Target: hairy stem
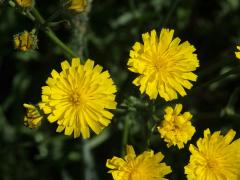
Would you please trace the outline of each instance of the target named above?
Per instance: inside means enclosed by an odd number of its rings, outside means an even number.
[[[57,45],[64,50],[65,54],[68,56],[73,57],[71,58],[75,57],[78,57],[78,55],[74,53],[71,49],[60,40],[52,30],[50,27],[45,24],[46,21],[45,20],[41,15],[36,8],[33,8],[32,11],[32,13],[36,20],[40,25],[44,26],[44,29],[43,29],[46,35]]]

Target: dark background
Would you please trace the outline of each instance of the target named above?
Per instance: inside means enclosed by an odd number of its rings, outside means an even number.
[[[211,0],[207,1],[197,0],[131,0],[121,1],[107,0],[103,1],[94,0],[88,16],[89,20],[86,27],[86,33],[84,37],[84,44],[77,44],[72,40],[79,35],[74,34],[76,16],[84,16],[64,12],[57,20],[65,19],[70,21],[73,25],[61,24],[53,29],[61,40],[78,52],[78,47],[83,46],[83,57],[89,57],[109,70],[118,88],[117,99],[119,106],[127,106],[127,112],[120,113],[116,112],[115,117],[105,133],[109,136],[93,147],[89,157],[84,150],[84,145],[92,140],[84,141],[80,138],[76,139],[55,133],[56,126],[45,121],[39,129],[31,130],[23,126],[24,109],[22,103],[36,103],[40,101],[41,95],[41,88],[52,69],[60,70],[60,62],[67,58],[57,46],[47,38],[44,33],[39,32],[39,50],[23,53],[13,49],[13,35],[26,30],[30,31],[36,25],[7,5],[0,5],[0,152],[0,179],[6,180],[19,179],[23,180],[32,179],[45,179],[82,180],[90,168],[92,174],[96,171],[99,180],[112,179],[105,166],[106,159],[114,156],[120,156],[122,149],[122,137],[125,121],[129,121],[130,133],[129,144],[133,144],[138,154],[146,149],[146,129],[143,124],[151,115],[151,103],[147,97],[141,96],[137,88],[130,83],[136,76],[128,71],[126,64],[131,46],[137,41],[141,41],[141,34],[156,28],[157,32],[163,27],[175,29],[175,36],[180,37],[182,41],[188,41],[196,47],[201,66],[196,72],[199,76],[198,82],[193,85],[197,87],[206,82],[235,67],[240,62],[235,57],[236,45],[240,43],[240,0]],[[185,98],[178,99],[184,104],[184,109],[194,114],[193,121],[197,131],[191,142],[195,143],[202,134],[204,129],[209,128],[213,131],[218,130],[225,132],[230,128],[236,129],[239,138],[240,119],[238,113],[240,113],[238,93],[239,89],[239,75],[232,75],[227,78],[195,91]],[[172,166],[173,173],[167,177],[173,179],[185,179],[183,168],[188,162],[189,157],[188,146],[180,151],[175,147],[168,149],[157,133],[152,138],[151,148],[157,151],[163,151],[167,164]],[[57,9],[60,1],[52,0],[50,1],[36,1],[36,6],[46,19]],[[157,107],[156,116],[162,119],[163,109],[166,105],[159,97],[156,101]]]

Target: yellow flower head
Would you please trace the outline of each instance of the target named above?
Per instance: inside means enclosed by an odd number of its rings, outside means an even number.
[[[235,52],[236,57],[239,59],[240,59],[240,46],[237,46],[238,52]]]
[[[24,8],[29,8],[33,6],[34,4],[34,0],[16,0],[17,4],[21,7]]]
[[[170,166],[168,166],[164,163],[160,163],[163,159],[164,158],[163,153],[159,152],[155,154],[153,150],[147,151],[145,151],[141,154],[137,156],[136,155],[134,150],[132,146],[128,144],[127,149],[127,155],[123,158],[125,159],[119,158],[114,156],[112,159],[108,159],[106,165],[108,168],[113,169],[108,172],[112,174],[114,180],[158,180],[165,179],[164,176],[172,172]]]
[[[190,112],[185,112],[181,114],[182,109],[182,105],[181,104],[177,104],[173,110],[173,108],[168,106],[165,110],[164,120],[161,123],[159,127],[158,125],[158,130],[165,142],[167,142],[167,146],[169,147],[173,145],[177,145],[179,149],[183,148],[186,143],[190,140],[195,132],[195,130],[194,126],[192,126],[191,122],[192,116]]]
[[[146,33],[142,35],[143,43],[136,42],[132,48],[133,48],[130,52],[130,57],[128,63],[128,69],[133,72],[140,74],[133,82],[136,86],[140,86],[141,93],[146,92],[147,95],[149,95],[150,99],[157,99],[158,94],[167,101],[169,101],[178,98],[177,92],[182,96],[186,95],[185,89],[191,89],[192,85],[190,81],[196,81],[197,77],[198,76],[191,72],[195,71],[198,66],[199,68],[199,62],[195,53],[194,55],[195,50],[194,46],[187,41],[180,44],[180,39],[178,38],[173,39],[174,30],[162,29],[159,38],[158,37],[156,31],[152,29],[151,33]]]
[[[24,124],[25,126],[30,128],[33,129],[39,126],[40,126],[41,122],[43,118],[43,117],[40,113],[38,107],[35,106],[31,104],[23,104],[23,106],[27,109],[26,114],[24,118]]]
[[[74,132],[74,138],[79,137],[81,133],[84,138],[90,138],[89,126],[98,135],[110,122],[113,116],[113,114],[107,110],[116,108],[115,96],[116,88],[107,70],[102,73],[102,67],[98,65],[94,66],[94,61],[88,59],[84,65],[80,65],[80,59],[74,58],[71,65],[66,61],[61,63],[62,68],[62,72],[58,73],[57,71],[53,70],[50,77],[46,81],[47,86],[42,87],[42,102],[39,107],[45,112],[43,113],[49,114],[48,119],[50,123],[57,121],[58,127],[56,131],[61,132],[65,129],[65,135],[70,135]]]
[[[87,5],[87,0],[71,0],[70,3],[70,7],[69,5],[68,9],[79,13],[80,12],[82,12],[86,9]]]
[[[204,130],[204,138],[200,138],[197,142],[197,147],[190,145],[189,149],[192,154],[190,157],[190,162],[185,168],[185,175],[186,173],[189,180],[218,180],[222,179],[231,180],[240,180],[240,139],[233,141],[234,137],[236,133],[234,130],[230,130],[225,136],[220,135],[220,131],[215,132],[211,135],[210,129]]]
[[[25,52],[31,49],[35,49],[37,48],[37,44],[38,40],[37,37],[33,31],[31,32],[25,31],[19,34],[14,35],[14,44],[15,48]]]

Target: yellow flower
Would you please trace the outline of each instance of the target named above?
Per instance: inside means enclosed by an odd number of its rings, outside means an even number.
[[[234,130],[230,130],[225,136],[220,135],[220,131],[215,132],[211,135],[210,129],[204,130],[204,138],[200,138],[197,142],[197,147],[190,145],[189,149],[192,154],[190,157],[190,162],[185,168],[185,175],[186,173],[189,180],[218,180],[222,179],[229,180],[240,180],[240,139],[233,141],[234,137],[236,133]]]
[[[21,7],[25,8],[29,8],[33,6],[34,4],[34,0],[16,0],[17,4]]]
[[[239,59],[240,59],[240,50],[240,46],[237,46],[237,48],[239,51],[239,52],[235,52],[236,57]]]
[[[161,180],[165,179],[164,176],[172,172],[170,166],[168,166],[164,163],[160,163],[163,159],[164,158],[163,153],[159,152],[155,154],[153,150],[145,151],[141,154],[137,156],[136,155],[134,150],[132,146],[128,144],[127,149],[127,155],[123,158],[125,159],[119,158],[114,156],[112,159],[108,159],[106,165],[108,168],[113,169],[108,172],[112,174],[114,180]]]
[[[173,108],[168,106],[165,110],[164,120],[161,123],[159,127],[158,125],[158,130],[161,135],[161,138],[164,138],[164,141],[167,142],[167,146],[169,147],[173,145],[177,145],[179,149],[183,148],[186,143],[190,140],[195,132],[195,130],[194,126],[192,126],[191,122],[192,116],[190,112],[185,112],[181,115],[182,108],[182,104],[177,104],[173,110]]]
[[[87,0],[71,0],[70,3],[70,7],[69,5],[68,9],[76,12],[82,12],[86,9],[87,5]]]
[[[57,121],[58,127],[56,131],[61,133],[64,129],[65,135],[70,135],[74,132],[74,138],[79,137],[81,133],[84,138],[90,138],[89,126],[98,135],[110,122],[113,116],[113,114],[107,110],[116,108],[115,96],[116,88],[107,70],[102,73],[102,67],[98,65],[94,66],[94,61],[88,59],[84,65],[80,65],[80,59],[74,58],[71,65],[67,61],[61,62],[62,72],[58,73],[57,71],[53,70],[50,77],[46,81],[47,86],[42,87],[42,102],[39,107],[45,112],[43,113],[49,114],[48,119],[50,123]]]
[[[30,128],[32,129],[38,127],[40,125],[43,118],[43,117],[40,113],[38,107],[35,106],[31,104],[24,104],[22,105],[26,108],[27,112],[26,110],[26,116],[24,118],[24,124],[25,126]]]
[[[158,37],[156,31],[152,29],[151,33],[146,33],[142,35],[143,40],[143,44],[136,42],[132,48],[130,52],[130,56],[129,60],[127,64],[129,70],[135,73],[138,73],[139,75],[133,82],[136,86],[140,86],[140,93],[146,92],[147,95],[149,95],[150,99],[157,99],[158,94],[167,101],[169,101],[178,98],[177,92],[182,96],[186,95],[185,89],[191,89],[192,85],[190,81],[196,81],[198,76],[191,72],[195,71],[198,66],[199,68],[199,62],[195,53],[194,55],[195,50],[194,46],[187,41],[180,44],[180,39],[178,38],[173,39],[174,30],[162,29],[159,38]]]
[[[27,51],[31,49],[35,49],[37,48],[37,44],[38,40],[36,35],[35,35],[34,31],[31,32],[25,31],[19,34],[14,35],[14,44],[15,48],[25,52],[26,51]]]

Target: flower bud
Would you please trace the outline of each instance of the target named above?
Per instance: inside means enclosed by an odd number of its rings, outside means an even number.
[[[69,10],[80,13],[81,12],[82,12],[86,9],[87,5],[87,0],[71,0],[70,3],[69,8],[68,6],[68,10]]]
[[[15,0],[18,5],[23,8],[29,8],[33,7],[34,3],[34,0]]]
[[[36,105],[28,104],[23,104],[23,105],[26,109],[26,114],[24,118],[24,124],[25,126],[30,128],[33,129],[38,127],[39,125],[40,127],[41,122],[43,118],[43,117],[40,113],[38,107],[34,106]]]
[[[25,31],[24,32],[14,35],[13,40],[14,38],[14,43],[15,49],[18,49],[25,52],[31,49],[33,50],[38,48],[37,44],[38,40],[36,35],[34,31],[31,32]]]

